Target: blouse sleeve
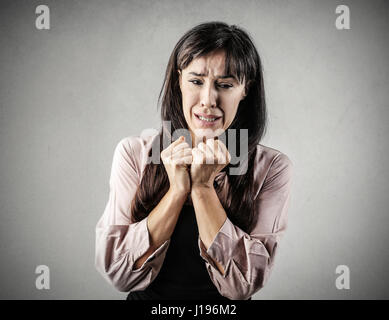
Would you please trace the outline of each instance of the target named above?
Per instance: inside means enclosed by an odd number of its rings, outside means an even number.
[[[134,262],[150,249],[150,241],[149,232],[147,226],[147,217],[140,221],[135,223],[131,221],[130,212],[130,208],[131,202],[135,195],[139,182],[135,161],[129,138],[125,138],[120,141],[116,147],[114,153],[109,184],[110,188],[109,198],[102,216],[99,220],[96,226],[95,265],[100,274],[119,291],[132,291],[145,289],[155,278],[159,272],[165,257],[170,240],[167,240],[150,255],[140,268],[134,270]]]
[[[201,256],[204,260],[211,279],[221,295],[234,300],[246,300],[264,286],[270,275],[273,265],[279,242],[287,227],[287,212],[289,204],[293,164],[285,154],[279,153],[273,160],[263,185],[256,198],[254,207],[257,212],[257,220],[250,234],[245,232],[234,224],[227,217],[207,251],[199,236],[198,243]],[[224,276],[217,268],[212,259],[220,263],[224,270]]]

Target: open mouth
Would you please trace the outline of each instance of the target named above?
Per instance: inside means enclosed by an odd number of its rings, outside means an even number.
[[[207,122],[212,123],[216,121],[221,118],[223,117],[206,117],[200,116],[196,114],[195,113],[196,118],[200,120],[200,121],[204,121]]]

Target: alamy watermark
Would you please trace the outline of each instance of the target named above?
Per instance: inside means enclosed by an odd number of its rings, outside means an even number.
[[[216,138],[225,145],[228,150],[230,162],[231,165],[238,165],[237,167],[229,166],[229,175],[242,175],[247,172],[248,164],[248,129],[227,129],[226,131],[222,129],[194,129],[195,145],[202,142],[204,137],[207,140]],[[163,125],[162,138],[163,143],[162,150],[166,149],[169,145],[181,136],[185,137],[187,143],[192,147],[192,139],[190,131],[184,128],[178,129],[171,133],[171,121],[163,121]],[[146,158],[148,163],[160,164],[160,152],[161,148],[159,139],[153,142],[151,157]],[[140,137],[143,138],[154,136],[160,132],[153,128],[149,128],[142,131]],[[239,145],[237,138],[237,131],[239,131]],[[228,146],[226,141],[228,137]],[[205,162],[209,164],[213,162]]]
[[[50,289],[50,271],[48,266],[44,265],[38,265],[35,270],[35,274],[38,274],[38,276],[35,281],[35,285],[38,290],[46,289],[46,290]]]
[[[35,13],[38,15],[35,20],[35,27],[39,30],[49,30],[50,28],[50,10],[48,6],[46,5],[38,5],[35,10]]]
[[[335,283],[335,285],[338,290],[349,289],[350,289],[350,270],[348,266],[346,265],[338,265],[336,268],[335,273],[337,274],[341,274],[336,278]]]
[[[335,14],[339,14],[336,19],[335,21],[335,25],[338,30],[345,30],[343,29],[349,30],[350,28],[350,10],[348,6],[346,5],[338,5],[335,10]]]

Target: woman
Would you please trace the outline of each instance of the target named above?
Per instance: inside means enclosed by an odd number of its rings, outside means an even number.
[[[285,154],[259,143],[265,132],[266,110],[261,61],[256,49],[248,34],[240,28],[219,22],[199,24],[187,32],[177,43],[170,57],[159,99],[162,95],[161,119],[171,124],[172,130],[187,129],[190,135],[165,144],[166,125],[156,134],[146,137],[133,136],[122,139],[115,149],[110,180],[110,196],[104,212],[96,227],[96,267],[102,275],[120,291],[129,292],[128,300],[156,299],[208,299],[219,300],[239,299],[246,300],[266,284],[273,266],[277,245],[287,226],[287,216],[290,194],[292,163]],[[219,137],[230,129],[247,129],[248,135],[247,169],[243,174],[231,174],[231,154]],[[157,147],[160,163],[149,162],[152,152]],[[238,139],[237,146],[238,151],[243,140]],[[207,132],[206,140],[201,139],[203,132]]]

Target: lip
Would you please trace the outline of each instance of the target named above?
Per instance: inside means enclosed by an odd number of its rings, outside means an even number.
[[[200,116],[211,119],[218,118],[222,117],[221,116],[211,115],[209,115],[201,113],[193,113],[197,116]]]
[[[201,127],[212,127],[218,124],[222,118],[220,115],[220,117],[213,115],[207,115],[200,113],[199,114],[195,113],[194,112],[195,118],[195,122]],[[208,118],[216,118],[216,120],[212,122],[209,122],[204,120],[200,120],[198,117],[198,116],[202,116]]]

